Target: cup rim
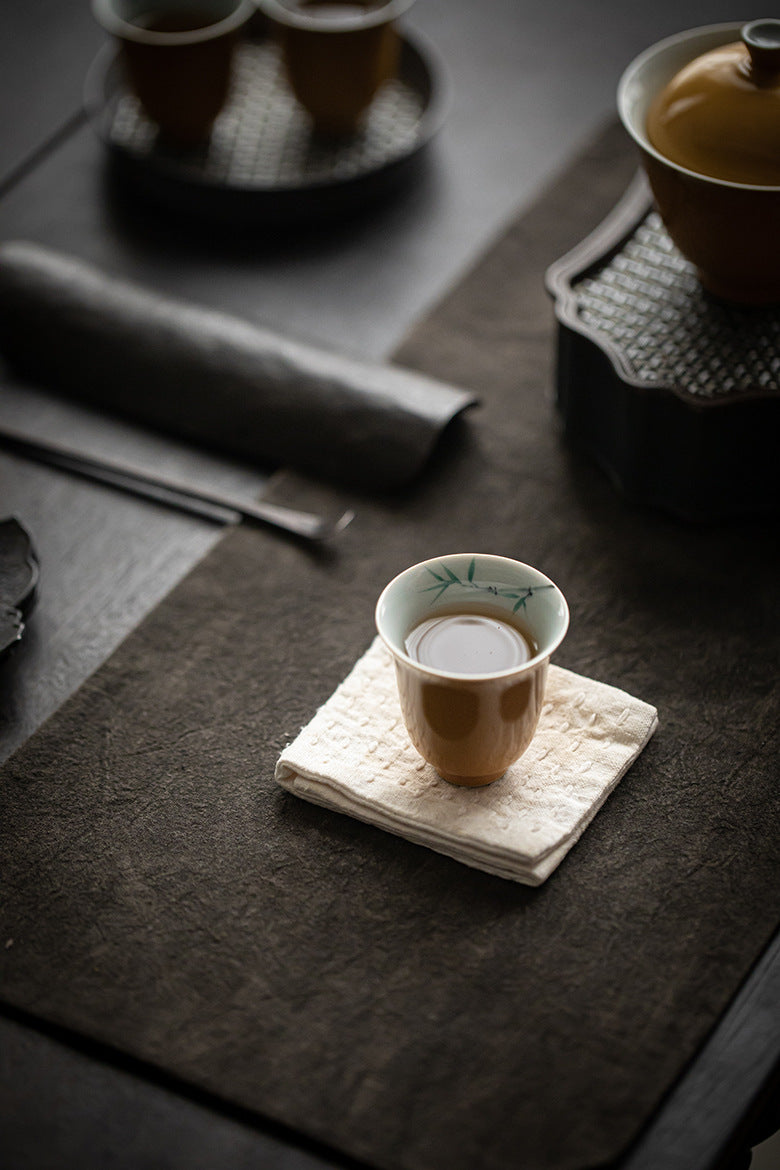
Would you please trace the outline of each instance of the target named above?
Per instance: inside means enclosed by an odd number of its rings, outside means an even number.
[[[380,594],[375,607],[375,625],[380,638],[393,657],[400,660],[409,667],[432,678],[477,683],[494,681],[528,673],[549,659],[562,642],[569,628],[570,612],[565,596],[559,587],[549,577],[536,567],[524,562],[497,554],[461,552],[451,553],[433,557],[409,566],[390,580]],[[410,656],[392,640],[384,629],[380,613],[389,592],[405,575],[427,568],[455,558],[479,558],[530,571],[540,578],[538,584],[552,587],[562,607],[563,622],[559,634],[527,662],[495,672],[474,674],[439,669],[420,662]]]
[[[92,10],[94,18],[108,33],[116,37],[141,44],[167,47],[171,46],[188,45],[213,40],[234,31],[246,23],[254,13],[255,7],[251,0],[237,0],[233,11],[212,23],[189,30],[174,32],[162,32],[144,28],[125,20],[117,14],[111,0],[92,0]]]
[[[715,38],[710,46],[701,52],[727,44],[734,39],[738,39],[746,21],[734,21],[697,27],[674,34],[659,41],[639,53],[626,67],[619,80],[617,90],[617,110],[623,126],[639,147],[658,162],[686,177],[717,186],[751,191],[775,193],[780,192],[780,186],[741,183],[722,179],[689,169],[673,161],[656,149],[649,141],[644,125],[638,125],[633,116],[633,96],[638,76],[649,62],[671,52],[686,43]],[[699,53],[694,53],[688,60],[693,61]]]
[[[258,9],[271,19],[287,27],[326,33],[340,33],[383,25],[396,19],[405,13],[413,4],[415,0],[386,0],[367,7],[364,13],[357,12],[337,18],[325,16],[294,9],[282,0],[255,0]]]

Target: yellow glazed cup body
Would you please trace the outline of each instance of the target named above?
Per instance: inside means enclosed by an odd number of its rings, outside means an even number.
[[[401,710],[411,740],[417,751],[445,779],[457,785],[480,786],[496,781],[525,751],[533,738],[541,711],[550,656],[563,640],[569,623],[568,606],[559,588],[538,569],[508,558],[485,554],[457,553],[431,559],[410,567],[390,582],[383,591],[376,606],[376,628],[394,660]],[[537,650],[531,659],[520,666],[490,674],[462,674],[425,666],[408,655],[405,643],[409,633],[421,620],[451,611],[491,613],[522,625]]]
[[[254,6],[246,0],[92,0],[94,18],[116,39],[128,84],[139,100],[145,112],[165,137],[182,146],[194,146],[206,140],[229,95],[234,50],[240,31],[254,14]],[[185,27],[192,12],[205,21],[196,27]]]
[[[287,79],[297,100],[310,116],[315,130],[323,136],[342,137],[355,134],[381,86],[397,74],[400,42],[396,21],[412,0],[389,0],[373,3],[369,0],[360,0],[347,4],[322,0],[310,5],[292,0],[258,0],[280,45]]]

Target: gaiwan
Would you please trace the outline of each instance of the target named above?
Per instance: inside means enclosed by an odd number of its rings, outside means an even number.
[[[704,288],[719,298],[750,304],[780,303],[780,20],[766,19],[745,24],[713,25],[677,34],[647,49],[628,66],[618,86],[618,108],[625,127],[637,143],[657,207],[670,237],[684,257],[692,263]]]
[[[762,20],[743,26],[740,39],[709,50],[682,68],[653,100],[647,116],[647,130],[650,143],[669,160],[703,175],[733,183],[764,186],[780,186],[780,20]]]

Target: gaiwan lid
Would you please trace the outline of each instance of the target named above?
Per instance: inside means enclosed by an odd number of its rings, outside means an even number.
[[[693,60],[677,73],[650,105],[647,120],[648,140],[665,158],[689,170],[727,182],[765,186],[780,186],[780,20],[767,19],[750,22],[741,28],[741,40],[718,47]]]

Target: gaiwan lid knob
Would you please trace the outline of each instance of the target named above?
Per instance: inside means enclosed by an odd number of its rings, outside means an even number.
[[[747,23],[741,30],[741,40],[715,48],[692,61],[676,74],[650,105],[647,120],[648,141],[667,159],[692,171],[723,181],[760,186],[780,186],[780,19],[764,19]]]

